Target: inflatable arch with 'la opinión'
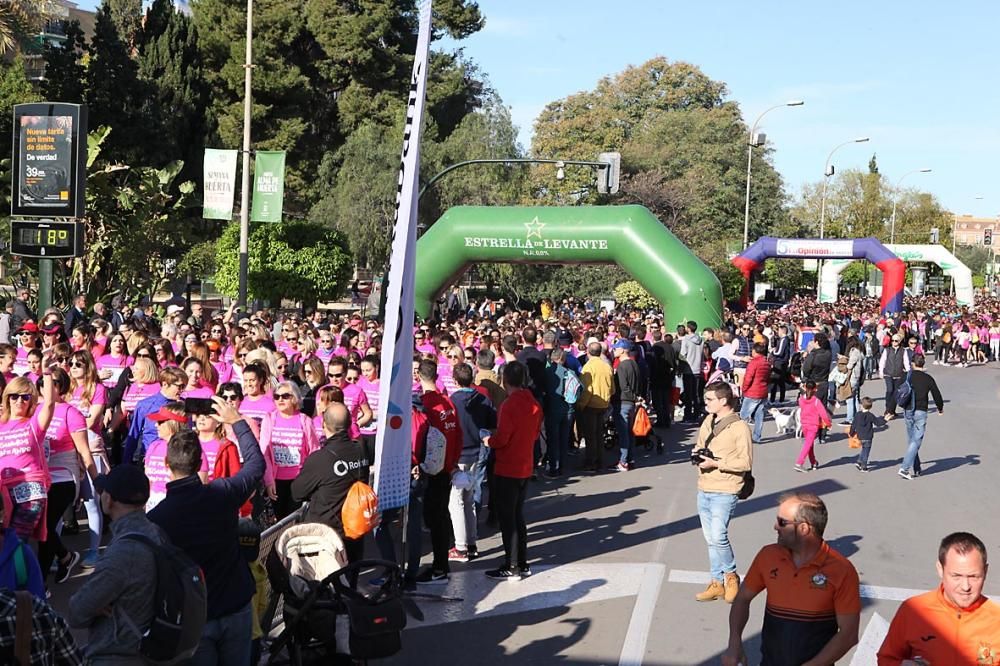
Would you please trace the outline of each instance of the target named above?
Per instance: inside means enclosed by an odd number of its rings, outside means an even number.
[[[422,317],[429,316],[433,302],[447,285],[451,284],[473,263],[598,264],[617,264],[634,277],[663,307],[665,324],[674,325],[692,320],[703,326],[719,327],[722,322],[722,292],[720,282],[713,272],[679,240],[644,206],[621,206],[527,207],[486,207],[458,206],[450,209],[420,237],[417,243],[415,274],[415,308]]]
[[[906,263],[924,262],[937,264],[945,274],[951,276],[954,281],[957,305],[974,307],[974,290],[971,270],[945,247],[939,244],[890,244],[885,246]],[[854,259],[825,261],[821,274],[821,293],[826,302],[836,302],[839,290],[839,275]]]
[[[740,270],[748,284],[753,273],[762,269],[765,259],[772,258],[814,259],[867,259],[883,272],[883,287],[881,299],[881,310],[886,313],[902,312],[905,277],[905,264],[875,237],[848,240],[830,239],[789,239],[769,237],[762,237],[733,259],[732,263]],[[826,301],[822,289],[818,300]]]

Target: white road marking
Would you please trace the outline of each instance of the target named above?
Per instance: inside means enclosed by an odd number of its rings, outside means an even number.
[[[534,567],[532,576],[522,581],[494,581],[485,577],[482,570],[453,571],[448,585],[420,586],[418,592],[458,598],[462,601],[443,601],[415,598],[425,616],[424,622],[408,621],[408,628],[420,628],[454,622],[583,604],[639,595],[642,587],[649,584],[655,574],[662,580],[666,568],[662,565],[648,564],[602,563],[598,564],[571,564]],[[656,597],[651,601],[655,607]]]
[[[661,564],[652,564],[645,565],[645,570],[641,587],[633,609],[620,656],[619,666],[641,666],[645,652],[646,646],[664,575],[665,567]]]
[[[851,659],[850,666],[870,666],[877,663],[877,653],[889,630],[889,622],[876,612],[874,612],[868,623]]]

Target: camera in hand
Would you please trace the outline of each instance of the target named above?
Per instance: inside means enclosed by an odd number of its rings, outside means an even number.
[[[703,446],[703,448],[692,451],[690,460],[692,465],[698,465],[706,459],[716,460],[717,459],[709,448]]]

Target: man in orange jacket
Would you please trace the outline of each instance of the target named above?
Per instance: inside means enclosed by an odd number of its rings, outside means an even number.
[[[519,580],[530,575],[526,551],[527,531],[523,511],[528,481],[531,477],[534,459],[534,443],[539,434],[543,419],[542,409],[530,390],[525,387],[528,371],[522,362],[512,361],[504,364],[502,374],[504,387],[508,394],[498,413],[496,434],[484,441],[495,453],[494,472],[495,476],[494,487],[495,498],[491,498],[491,506],[495,506],[500,525],[505,556],[503,566],[486,572],[486,576],[495,580]]]
[[[938,589],[908,599],[899,607],[877,656],[879,666],[907,664],[957,664],[1000,665],[1000,606],[982,595],[988,566],[986,549],[982,541],[970,533],[956,532],[945,537],[940,544],[937,567],[942,582]]]

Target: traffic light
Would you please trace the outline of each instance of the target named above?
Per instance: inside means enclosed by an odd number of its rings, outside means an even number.
[[[992,242],[992,228],[984,228],[983,243],[984,246],[991,246]]]

